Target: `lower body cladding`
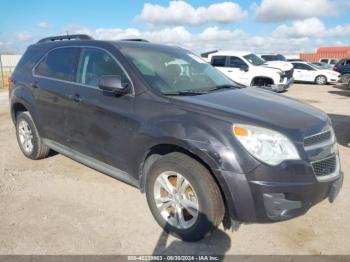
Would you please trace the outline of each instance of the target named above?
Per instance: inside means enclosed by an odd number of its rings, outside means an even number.
[[[326,180],[318,179],[311,164],[305,161],[299,160],[286,162],[275,167],[262,164],[248,174],[236,174],[226,171],[220,171],[223,177],[229,192],[225,192],[228,206],[230,210],[231,219],[245,223],[267,223],[287,220],[304,214],[314,205],[327,198],[333,202],[340,190],[343,180],[343,174],[340,170],[340,166],[334,171],[332,177]]]

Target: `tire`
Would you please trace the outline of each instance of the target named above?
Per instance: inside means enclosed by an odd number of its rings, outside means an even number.
[[[323,85],[327,84],[327,78],[325,76],[321,75],[317,76],[315,79],[315,83],[318,85]]]
[[[221,193],[214,179],[207,169],[197,161],[182,153],[174,152],[161,157],[152,165],[147,175],[146,186],[146,194],[149,207],[155,219],[162,228],[167,232],[185,241],[198,241],[211,233],[222,222],[225,211],[224,204]],[[165,202],[157,205],[156,200],[158,196],[159,182],[163,175],[163,178],[168,176],[167,180],[173,189],[178,185],[179,177],[182,177],[184,190],[179,189],[177,195],[181,196],[180,191],[186,194],[180,201],[186,201],[186,205],[192,208],[183,208],[181,212],[183,224],[181,225],[181,219],[176,219],[175,216],[167,215],[176,210],[176,195],[170,196],[172,200],[165,203],[175,203],[165,209],[161,212],[158,207],[162,206]],[[191,214],[196,212],[192,204],[197,201],[194,200],[197,199],[198,208],[197,216]],[[172,175],[177,173],[176,183]],[[162,192],[167,194],[163,187],[160,187]],[[186,187],[186,180],[190,186]],[[192,205],[188,204],[190,198]],[[176,221],[180,222],[176,227]],[[169,198],[163,196],[162,199]],[[165,217],[169,218],[166,221]]]
[[[16,121],[16,134],[18,143],[21,150],[25,156],[31,159],[36,160],[44,158],[48,156],[50,152],[50,148],[43,144],[33,120],[29,112],[22,112],[17,115]]]

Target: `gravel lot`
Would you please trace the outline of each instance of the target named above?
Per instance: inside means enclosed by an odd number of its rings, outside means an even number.
[[[349,210],[350,196],[350,179],[345,179],[342,191],[332,206],[326,200],[314,207],[304,216],[282,223],[262,225],[242,225],[238,232],[225,231],[219,230],[211,237],[196,243],[185,243],[164,234],[151,215],[144,195],[134,188],[73,161],[61,155],[55,155],[47,159],[36,161],[29,160],[24,157],[17,146],[14,128],[9,115],[7,93],[0,92],[0,254],[150,254],[154,253],[171,254],[350,254],[350,214]],[[343,170],[346,176],[350,174],[350,91],[337,87],[294,84],[285,95],[290,96],[311,104],[327,112],[333,120],[339,143]]]

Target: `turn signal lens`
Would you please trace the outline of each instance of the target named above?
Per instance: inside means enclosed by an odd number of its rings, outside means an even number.
[[[245,128],[237,126],[233,126],[233,131],[236,136],[246,136],[244,137],[248,136],[248,130]]]

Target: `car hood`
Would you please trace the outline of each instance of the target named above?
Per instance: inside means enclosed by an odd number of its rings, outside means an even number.
[[[225,120],[233,123],[237,122],[251,124],[273,129],[288,135],[295,141],[302,142],[304,137],[312,135],[323,131],[329,127],[329,119],[327,114],[305,103],[300,102],[294,99],[267,91],[255,88],[244,88],[214,92],[207,94],[192,96],[180,96],[172,97],[173,102],[183,108],[194,110],[199,113],[208,113],[215,117],[224,117]]]
[[[292,69],[293,67],[293,66],[290,62],[280,61],[267,61],[263,66],[271,68],[279,69],[283,71],[288,71]]]

